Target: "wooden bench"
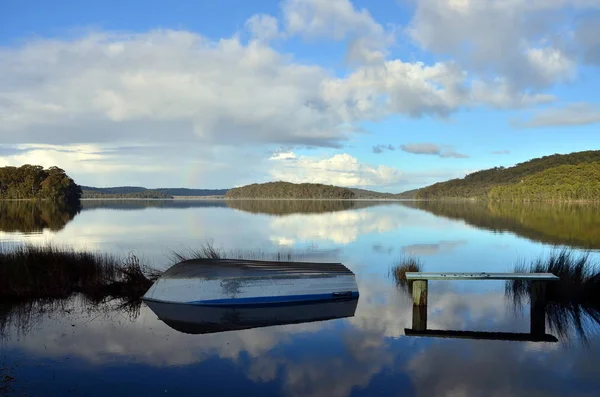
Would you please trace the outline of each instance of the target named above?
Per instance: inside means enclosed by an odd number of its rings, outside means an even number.
[[[420,272],[407,272],[406,277],[407,281],[411,281],[413,294],[414,305],[423,306],[427,306],[428,280],[519,280],[534,281],[531,288],[535,288],[536,295],[540,296],[538,289],[544,289],[545,282],[550,281],[556,281],[560,278],[551,273],[489,273],[467,272],[463,273],[457,272],[435,273]]]
[[[412,283],[413,301],[413,329],[405,329],[405,335],[418,336],[456,337],[463,338],[541,341],[556,342],[556,337],[545,334],[545,287],[547,282],[561,279],[551,273],[486,273],[470,272],[466,273],[450,272],[444,273],[406,272],[406,280]],[[519,280],[530,281],[531,316],[530,321],[530,334],[525,334],[461,331],[427,330],[427,306],[428,280]]]

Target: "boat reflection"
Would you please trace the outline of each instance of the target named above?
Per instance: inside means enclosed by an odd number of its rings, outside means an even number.
[[[359,298],[349,298],[332,301],[307,303],[284,304],[269,306],[230,307],[204,306],[148,301],[144,302],[163,322],[171,328],[180,332],[190,334],[202,334],[280,325],[303,323],[329,320],[354,316]]]

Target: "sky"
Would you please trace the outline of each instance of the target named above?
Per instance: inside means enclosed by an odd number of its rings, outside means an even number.
[[[102,0],[5,0],[0,3],[0,166],[31,164],[62,167],[81,185],[211,188],[225,188],[275,180],[322,183],[392,192],[409,190],[495,166],[509,166],[540,156],[600,148],[600,69],[600,0],[300,0],[216,1]]]

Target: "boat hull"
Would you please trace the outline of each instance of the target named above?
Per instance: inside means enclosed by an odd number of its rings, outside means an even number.
[[[325,264],[321,267],[316,264],[294,263],[285,264],[269,262],[251,261],[231,261],[203,260],[205,261],[186,262],[176,265],[155,282],[145,295],[144,300],[152,302],[174,303],[201,306],[258,306],[287,305],[297,303],[323,302],[358,298],[358,289],[354,274],[340,264]]]
[[[170,327],[180,332],[192,334],[202,334],[271,326],[330,320],[354,316],[358,299],[351,299],[322,302],[307,302],[274,306],[204,306],[146,301],[146,305],[156,314],[158,318]]]

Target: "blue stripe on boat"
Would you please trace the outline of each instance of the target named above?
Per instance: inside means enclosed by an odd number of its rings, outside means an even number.
[[[194,301],[188,302],[188,304],[208,306],[213,306],[266,305],[291,304],[296,302],[300,303],[304,303],[312,301],[318,302],[345,299],[355,299],[359,297],[358,291],[349,291],[346,293],[333,293],[317,294],[295,295],[276,296],[256,297],[221,299]]]

